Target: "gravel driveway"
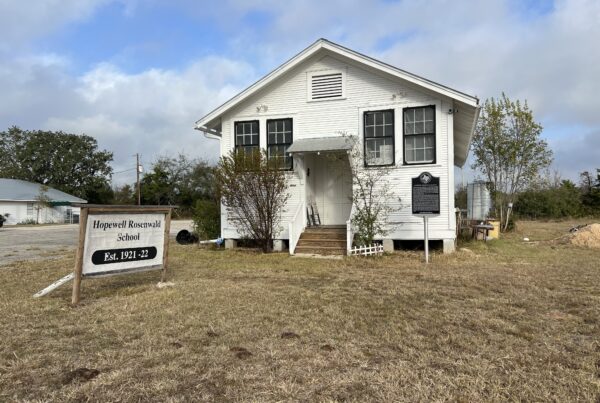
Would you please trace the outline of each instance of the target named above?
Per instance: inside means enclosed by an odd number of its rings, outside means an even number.
[[[52,258],[52,255],[60,254],[74,250],[77,244],[78,232],[78,224],[65,224],[63,225],[26,226],[5,226],[0,229],[0,266],[16,261],[35,259],[47,259]],[[170,234],[172,238],[182,229],[191,229],[192,222],[189,220],[174,220],[171,224]]]

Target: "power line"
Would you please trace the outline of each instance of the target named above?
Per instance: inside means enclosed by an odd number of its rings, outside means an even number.
[[[127,172],[136,170],[136,168],[131,168],[129,169],[124,170],[115,172],[111,173],[114,175],[114,174],[118,174]]]

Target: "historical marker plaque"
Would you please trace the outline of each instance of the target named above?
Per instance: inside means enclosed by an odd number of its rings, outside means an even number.
[[[439,177],[434,177],[428,172],[423,172],[417,177],[412,179],[412,214],[417,215],[436,215],[440,214],[440,181]]]

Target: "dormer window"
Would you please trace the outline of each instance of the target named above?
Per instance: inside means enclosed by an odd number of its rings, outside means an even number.
[[[322,70],[322,71],[308,72],[308,101],[322,101],[336,99],[341,99],[345,98],[345,72],[341,70]]]

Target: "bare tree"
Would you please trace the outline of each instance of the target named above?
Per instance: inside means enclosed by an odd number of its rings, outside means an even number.
[[[280,219],[282,210],[290,196],[287,192],[287,186],[285,172],[280,166],[270,161],[265,151],[245,152],[235,150],[220,159],[215,174],[218,190],[223,204],[228,210],[230,218],[241,235],[256,240],[265,253],[272,251],[272,241],[281,231]]]
[[[49,187],[45,185],[41,185],[40,188],[39,193],[36,197],[36,202],[35,206],[36,212],[36,224],[40,224],[40,211],[44,210],[50,206],[50,199],[47,194]]]
[[[471,167],[480,172],[491,185],[491,190],[495,203],[495,207],[502,222],[507,205],[514,202],[516,194],[523,190],[539,176],[540,171],[549,166],[552,161],[552,152],[545,141],[540,138],[542,126],[534,121],[533,114],[526,102],[512,101],[503,93],[502,98],[498,100],[492,98],[485,101],[481,115],[477,125],[472,144],[472,148],[475,160]]]
[[[589,193],[592,189],[596,187],[600,188],[600,168],[598,171],[597,178],[594,178],[592,173],[589,171],[585,171],[580,173],[580,187],[583,193],[585,194]]]
[[[345,134],[352,147],[348,156],[352,175],[352,196],[353,214],[351,220],[352,224],[356,229],[356,242],[361,245],[370,245],[376,236],[386,236],[395,226],[389,222],[389,216],[398,209],[389,203],[395,196],[388,178],[391,171],[389,166],[375,166],[365,167],[363,147],[361,143],[357,141],[356,136]]]

